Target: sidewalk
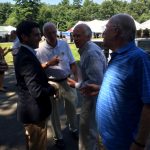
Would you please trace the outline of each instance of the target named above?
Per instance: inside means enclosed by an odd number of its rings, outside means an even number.
[[[25,141],[23,132],[23,128],[21,123],[17,121],[16,116],[17,99],[18,97],[16,93],[16,89],[17,90],[15,85],[16,83],[14,74],[14,70],[13,66],[10,66],[8,72],[6,72],[4,85],[7,87],[8,92],[4,93],[1,93],[0,91],[0,150],[26,150],[25,147]],[[75,142],[69,133],[68,128],[66,125],[66,117],[62,110],[61,119],[62,129],[66,146],[65,150],[78,150],[78,144],[76,140]],[[48,150],[58,150],[54,145],[53,140],[52,142],[51,123],[49,119],[48,126]],[[150,150],[150,137],[148,143],[146,150]],[[77,113],[79,117],[80,108],[77,108]]]
[[[16,91],[17,89],[15,85],[16,83],[14,74],[14,70],[13,66],[10,66],[8,72],[5,73],[5,79],[4,84],[7,88],[8,92],[4,93],[0,92],[0,150],[26,150],[25,147],[25,141],[23,132],[23,128],[21,123],[17,121],[16,116],[17,99],[18,97],[16,93]],[[62,113],[61,118],[62,129],[66,146],[65,150],[78,150],[78,145],[77,141],[74,141],[74,140],[69,133],[68,128],[66,125],[66,119],[64,113]],[[54,145],[52,138],[51,127],[51,123],[49,119],[48,126],[48,150],[57,150],[57,149]]]

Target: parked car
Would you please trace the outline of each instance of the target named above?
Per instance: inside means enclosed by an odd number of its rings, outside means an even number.
[[[150,38],[136,38],[135,41],[136,45],[144,50],[149,53],[150,53]]]
[[[136,45],[144,50],[150,54],[150,38],[136,38],[135,41]],[[104,51],[104,53],[108,61],[109,61],[110,57],[110,54],[113,52],[111,50],[104,48],[103,41],[102,39],[92,39],[92,41],[102,48]]]
[[[105,48],[103,44],[103,39],[92,39],[93,42],[102,48],[106,58],[109,62],[110,58],[110,53],[112,53],[112,51],[108,49]]]

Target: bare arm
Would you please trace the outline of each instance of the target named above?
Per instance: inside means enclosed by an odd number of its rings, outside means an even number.
[[[77,66],[76,62],[75,62],[71,64],[70,67],[74,75],[75,82],[76,81],[78,81],[78,75],[77,70]]]
[[[10,51],[11,53],[12,49],[8,49],[4,51],[4,56],[6,56]]]
[[[54,56],[52,59],[46,62],[41,64],[41,65],[43,68],[47,68],[49,66],[53,66],[58,64],[60,59],[59,58],[58,56]]]
[[[92,84],[88,84],[84,87],[80,88],[80,92],[84,95],[90,96],[94,96],[98,94],[100,89],[100,85]]]
[[[150,104],[145,104],[143,107],[142,113],[141,115],[141,119],[140,121],[138,133],[136,137],[135,141],[143,145],[146,145],[147,140],[150,134]],[[131,146],[130,150],[143,150],[145,149],[141,147],[134,143],[131,145]]]

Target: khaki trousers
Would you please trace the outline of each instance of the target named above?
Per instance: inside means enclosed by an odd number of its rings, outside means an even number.
[[[45,120],[41,122],[36,124],[24,124],[25,133],[26,141],[27,150],[46,150],[47,148],[47,120],[46,122]]]
[[[84,97],[82,102],[80,118],[79,127],[79,150],[99,150],[99,142],[98,144],[99,137],[96,123],[95,116],[96,99],[98,98],[94,97],[96,98],[86,98]]]
[[[77,120],[76,111],[76,107],[75,103],[77,99],[77,93],[75,89],[68,86],[67,82],[65,81],[63,81],[59,83],[59,94],[58,98],[51,98],[52,100],[52,110],[51,119],[53,132],[53,136],[57,138],[58,139],[62,139],[63,137],[61,130],[60,118],[59,117],[60,108],[59,107],[61,103],[62,105],[61,101],[65,101],[64,102],[65,111],[67,116],[67,121],[69,125],[71,131],[78,129],[77,128]]]

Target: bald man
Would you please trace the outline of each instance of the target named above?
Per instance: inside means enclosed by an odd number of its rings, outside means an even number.
[[[150,132],[150,59],[148,54],[140,48],[136,47],[135,43],[135,39],[136,27],[133,19],[130,15],[126,14],[118,14],[111,17],[106,26],[106,28],[103,34],[104,42],[105,46],[113,51],[112,56],[107,69],[105,73],[103,82],[101,86],[100,92],[98,98],[96,109],[96,117],[99,131],[101,135],[104,145],[107,150],[144,150],[148,136]]]
[[[48,22],[44,24],[43,29],[43,33],[46,39],[40,46],[37,50],[37,56],[46,72],[46,73],[50,73],[54,72],[58,73],[52,76],[56,79],[59,86],[59,100],[54,99],[53,101],[52,99],[52,113],[51,118],[53,129],[53,134],[56,146],[60,148],[64,147],[64,143],[63,136],[61,130],[61,126],[59,116],[59,106],[61,101],[65,101],[63,103],[65,107],[65,109],[67,116],[67,120],[69,128],[69,129],[71,133],[75,139],[78,139],[77,124],[76,108],[75,104],[77,99],[77,95],[76,90],[68,86],[66,79],[69,76],[74,76],[75,79],[77,79],[77,66],[68,44],[63,40],[61,40],[57,39],[57,31],[56,27],[53,23],[49,22]],[[59,77],[59,82],[58,80]]]
[[[106,67],[106,59],[101,48],[91,41],[92,33],[90,27],[85,24],[79,24],[74,28],[73,35],[74,41],[77,48],[79,48],[78,52],[79,52],[80,56],[81,76],[81,80],[77,80],[81,82],[77,82],[70,79],[68,79],[68,83],[70,86],[78,88],[79,90],[88,85],[89,84],[95,84],[99,86],[101,85],[103,77]],[[83,99],[81,109],[80,120],[79,129],[80,127],[79,138],[79,150],[99,150],[98,132],[95,117],[95,110],[96,102],[98,94],[94,93],[95,94],[90,96],[88,95],[82,95]]]

